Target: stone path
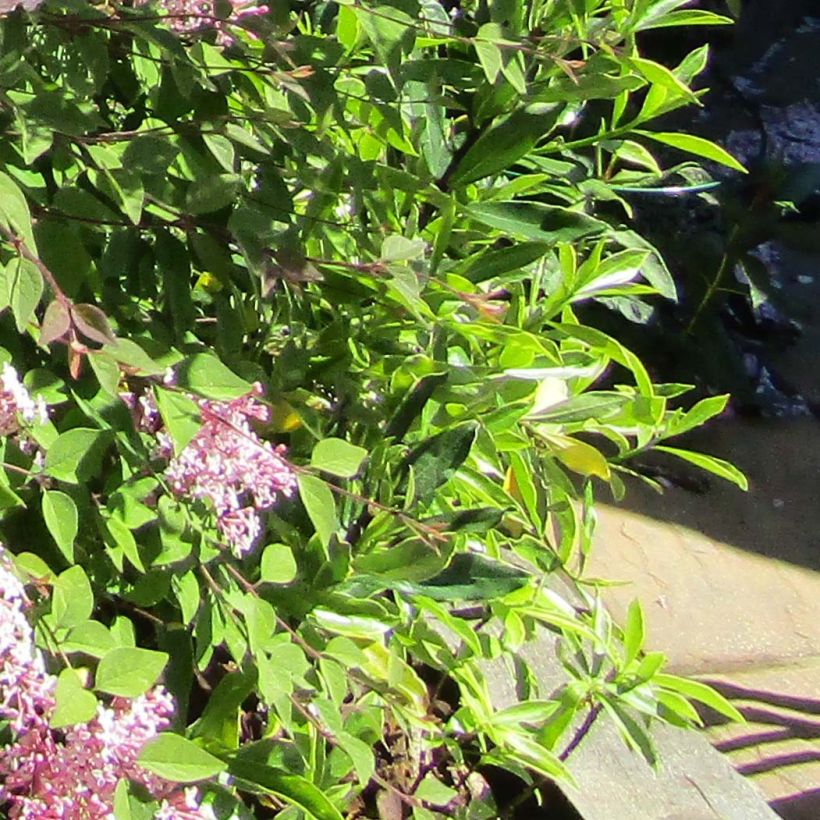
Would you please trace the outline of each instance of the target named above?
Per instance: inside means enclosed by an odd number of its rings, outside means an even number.
[[[640,598],[646,611],[650,648],[666,652],[672,670],[700,676],[719,687],[747,717],[747,725],[727,726],[714,719],[706,735],[739,771],[756,784],[779,815],[789,820],[820,819],[820,502],[820,421],[768,422],[733,421],[715,425],[695,442],[705,450],[731,459],[745,470],[751,483],[748,495],[720,482],[703,496],[672,487],[662,496],[641,488],[631,491],[622,507],[601,506],[596,541],[588,574],[624,583],[606,588],[604,596],[616,618],[622,618],[631,599]]]

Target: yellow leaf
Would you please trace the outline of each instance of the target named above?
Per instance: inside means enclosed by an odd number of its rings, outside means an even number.
[[[584,476],[595,476],[609,482],[611,476],[609,465],[605,457],[594,447],[584,442],[569,438],[555,436],[550,439],[551,443],[555,445],[554,453],[557,459],[569,469]]]
[[[503,486],[504,491],[514,499],[519,502],[523,501],[515,474],[512,467],[508,467],[506,471]]]
[[[270,426],[272,430],[276,432],[283,433],[291,432],[299,428],[302,424],[300,417],[289,403],[282,399],[272,401],[271,406]]]

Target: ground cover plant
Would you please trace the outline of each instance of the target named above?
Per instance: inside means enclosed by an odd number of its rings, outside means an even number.
[[[618,189],[662,182],[655,146],[677,151],[683,173],[700,156],[740,169],[729,155],[704,139],[652,129],[659,115],[698,100],[688,85],[706,64],[705,47],[670,67],[640,56],[640,34],[659,27],[728,22],[677,0],[576,0],[448,4],[432,0],[383,3],[92,3],[78,1],[6,7],[0,23],[0,317],[2,462],[0,686],[2,805],[10,817],[192,817],[495,816],[504,809],[479,773],[493,766],[519,775],[523,784],[570,777],[566,763],[592,720],[613,720],[632,749],[654,761],[649,722],[696,723],[695,699],[737,718],[733,708],[705,686],[663,673],[663,655],[643,652],[644,617],[636,604],[623,625],[614,625],[582,570],[591,545],[596,493],[622,495],[633,458],[658,449],[744,486],[732,465],[666,442],[723,411],[725,396],[686,405],[686,386],[654,382],[639,359],[615,339],[578,321],[573,306],[594,299],[631,315],[645,315],[656,299],[675,299],[675,285],[656,249],[630,228],[630,208]],[[555,691],[541,691],[516,652],[534,634],[549,634],[567,681]],[[522,702],[499,712],[485,679],[487,661],[510,659]]]

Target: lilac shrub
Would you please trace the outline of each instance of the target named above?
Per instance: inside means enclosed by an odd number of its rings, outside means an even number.
[[[13,739],[0,749],[0,805],[7,807],[9,818],[69,820],[100,820],[111,817],[115,790],[121,778],[139,784],[162,803],[158,816],[170,820],[182,820],[213,817],[210,808],[200,805],[196,790],[184,790],[142,769],[136,760],[145,743],[169,726],[174,712],[174,701],[161,685],[136,698],[113,698],[109,706],[99,704],[93,719],[56,731],[48,725],[55,709],[56,676],[48,672],[43,653],[36,647],[33,630],[25,613],[31,607],[22,584],[12,571],[5,554],[0,554],[0,718],[7,723]]]
[[[230,0],[231,14],[226,18],[218,18],[213,0],[159,0],[158,6],[167,16],[169,26],[175,32],[182,35],[193,34],[206,29],[217,28],[217,44],[224,46],[230,45],[236,40],[229,30],[231,26],[240,25],[248,18],[269,13],[269,8],[265,5],[259,5],[251,0]],[[137,5],[147,5],[150,0],[138,0]]]
[[[130,393],[121,394],[135,416],[138,428],[156,438],[155,455],[168,461],[164,474],[173,493],[180,498],[205,501],[214,508],[217,530],[236,556],[240,558],[250,553],[258,542],[263,530],[261,513],[272,508],[280,498],[292,496],[296,488],[296,473],[285,458],[286,448],[261,439],[251,426],[254,421],[264,423],[270,419],[270,409],[259,400],[264,389],[257,383],[251,392],[232,401],[196,400],[201,414],[202,426],[194,437],[180,453],[175,455],[172,441],[162,425],[162,420],[152,395],[147,393],[137,397]]]

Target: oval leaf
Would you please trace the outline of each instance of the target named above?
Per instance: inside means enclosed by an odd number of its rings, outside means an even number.
[[[89,428],[74,428],[58,436],[48,449],[45,460],[45,472],[51,477],[71,483],[76,483],[95,474],[102,452],[110,437],[107,432]]]
[[[311,466],[335,476],[342,478],[352,478],[358,473],[364,460],[367,456],[367,451],[363,448],[349,443],[342,439],[336,438],[328,438],[318,442],[311,453]]]
[[[58,547],[69,562],[74,563],[74,543],[78,530],[78,514],[76,506],[71,497],[60,491],[50,490],[44,492],[42,499],[42,509],[45,522]]]
[[[221,760],[180,735],[164,732],[146,743],[137,760],[140,766],[160,777],[173,782],[182,783],[192,783],[213,777],[226,769],[227,765]]]
[[[206,398],[220,400],[229,400],[248,394],[252,389],[252,385],[235,374],[215,356],[207,353],[199,353],[191,356],[184,360],[177,368],[177,381],[180,386]]]
[[[137,648],[118,647],[107,653],[99,663],[95,679],[95,688],[112,695],[131,698],[137,697],[147,691],[158,679],[169,659],[165,653]]]
[[[302,474],[298,479],[299,494],[310,519],[322,544],[327,546],[333,534],[338,530],[339,526],[334,499],[331,491],[326,483],[317,477]]]

